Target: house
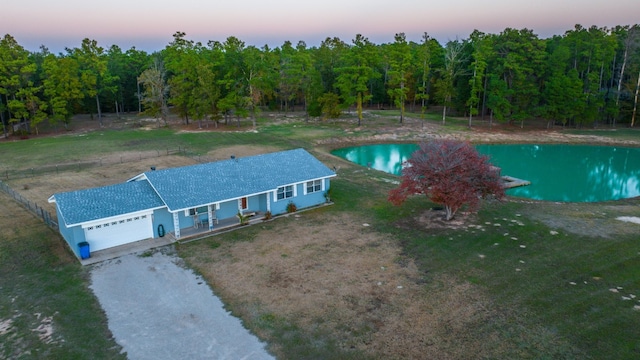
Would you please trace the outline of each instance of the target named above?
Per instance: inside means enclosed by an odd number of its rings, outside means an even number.
[[[92,252],[145,239],[162,237],[168,232],[177,239],[181,239],[181,231],[203,225],[213,231],[219,223],[229,219],[238,221],[237,214],[249,215],[270,213],[274,215],[286,213],[290,202],[300,209],[316,206],[326,202],[325,196],[330,187],[330,178],[337,175],[304,149],[296,149],[242,158],[231,158],[227,160],[174,168],[147,171],[132,178],[124,183],[101,187],[55,194],[49,198],[49,203],[55,203],[60,232],[78,258],[85,257],[84,250],[87,246]]]

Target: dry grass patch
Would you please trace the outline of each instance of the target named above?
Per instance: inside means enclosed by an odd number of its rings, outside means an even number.
[[[568,233],[606,239],[615,239],[619,236],[636,234],[638,229],[635,224],[611,220],[621,216],[640,216],[639,204],[640,198],[633,198],[614,201],[606,203],[565,203],[543,202],[538,203],[536,207],[526,212],[528,216],[541,222],[554,229],[559,229]]]
[[[208,152],[207,155],[210,158],[217,160],[224,160],[229,159],[232,154],[238,158],[280,151],[283,149],[271,146],[243,145],[235,145],[216,149]]]
[[[158,169],[169,168],[194,164],[197,163],[192,159],[181,156],[163,156],[139,160],[132,158],[121,163],[118,162],[120,154],[112,154],[108,161],[103,161],[105,165],[86,168],[79,171],[69,171],[57,173],[53,172],[38,176],[10,180],[6,183],[25,197],[55,215],[55,204],[49,204],[47,201],[50,196],[56,193],[116,184],[123,182],[141,173],[149,170],[152,165]],[[127,152],[123,153],[123,157],[128,156]]]
[[[244,318],[253,318],[260,312],[275,314],[308,331],[316,330],[331,334],[343,350],[357,349],[375,357],[388,358],[457,358],[474,357],[476,351],[486,346],[486,334],[476,336],[468,331],[469,324],[478,324],[493,316],[488,300],[479,289],[469,283],[456,281],[453,277],[440,275],[429,278],[419,272],[412,260],[402,256],[396,241],[373,231],[355,216],[344,214],[337,215],[310,212],[278,220],[273,227],[265,225],[252,241],[226,242],[214,249],[205,242],[192,244],[195,256],[186,259],[203,274],[227,303],[243,304],[233,308]],[[269,337],[269,333],[261,333],[261,337]]]

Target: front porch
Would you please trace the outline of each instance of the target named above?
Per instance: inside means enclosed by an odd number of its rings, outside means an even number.
[[[213,229],[209,231],[209,223],[206,219],[201,221],[192,227],[189,227],[180,229],[180,238],[176,240],[175,232],[170,232],[166,234],[169,236],[175,241],[183,242],[189,240],[194,240],[203,237],[232,230],[241,226],[239,219],[236,217],[227,218],[213,221]],[[264,213],[258,212],[249,212],[252,214],[248,219],[246,225],[250,225],[264,221]],[[249,213],[245,213],[246,216]]]

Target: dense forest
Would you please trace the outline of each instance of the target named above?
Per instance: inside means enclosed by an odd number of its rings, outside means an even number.
[[[68,127],[74,114],[90,114],[102,124],[102,113],[140,112],[158,119],[161,124],[171,112],[185,121],[214,121],[249,118],[255,121],[256,113],[264,109],[281,111],[304,110],[309,116],[336,117],[347,107],[356,111],[361,122],[363,108],[399,108],[401,123],[406,111],[423,112],[434,105],[442,108],[442,122],[450,115],[469,117],[469,125],[477,117],[522,125],[530,119],[545,119],[549,125],[576,126],[635,125],[640,82],[640,25],[601,28],[577,26],[561,35],[541,40],[532,30],[508,28],[496,35],[474,31],[467,39],[450,41],[443,45],[425,33],[420,42],[407,41],[405,33],[397,33],[391,43],[375,44],[359,34],[349,43],[337,38],[327,38],[317,47],[308,47],[302,40],[295,45],[288,41],[277,48],[248,46],[235,36],[205,44],[188,40],[185,33],[178,32],[163,50],[149,54],[134,47],[124,51],[115,44],[105,50],[95,40],[85,39],[80,46],[55,55],[43,46],[36,52],[26,51],[9,33],[0,40],[0,112],[4,136],[36,132],[42,122]]]

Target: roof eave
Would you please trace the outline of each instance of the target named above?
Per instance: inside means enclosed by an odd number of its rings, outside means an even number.
[[[125,218],[139,213],[146,212],[152,212],[155,210],[167,207],[164,205],[156,207],[127,213],[102,218],[84,221],[72,224],[64,224],[68,227],[82,226],[94,223],[106,222],[110,222],[114,219]]]

